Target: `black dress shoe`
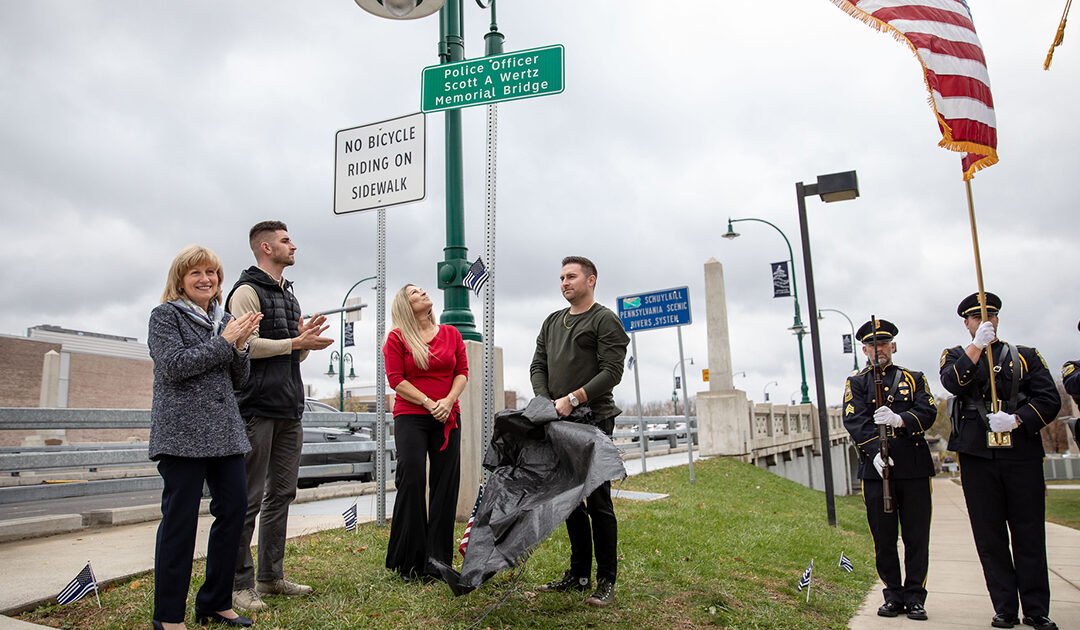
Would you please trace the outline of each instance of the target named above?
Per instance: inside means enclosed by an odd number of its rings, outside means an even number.
[[[1015,614],[998,613],[992,619],[991,626],[998,628],[1012,628],[1021,621],[1019,619]]]
[[[899,614],[904,612],[905,608],[904,604],[897,601],[886,601],[877,611],[877,616],[888,617],[897,617]]]
[[[201,624],[206,625],[211,622],[219,623],[227,626],[242,627],[249,627],[253,625],[253,621],[250,618],[238,615],[236,618],[227,618],[215,612],[205,612],[195,611],[196,620]]]
[[[1038,616],[1036,617],[1024,617],[1023,622],[1024,624],[1032,626],[1036,630],[1058,630],[1058,626],[1047,616]]]
[[[914,620],[927,620],[928,616],[924,607],[921,603],[915,602],[907,604],[907,618]]]

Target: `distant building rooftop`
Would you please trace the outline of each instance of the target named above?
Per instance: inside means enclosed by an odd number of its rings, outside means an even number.
[[[27,338],[61,344],[63,351],[99,355],[150,360],[148,346],[131,337],[67,329],[53,325],[40,325],[27,328]]]

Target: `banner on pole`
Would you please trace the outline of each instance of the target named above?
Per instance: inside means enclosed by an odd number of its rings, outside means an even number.
[[[344,347],[351,347],[355,345],[354,340],[354,322],[349,322],[345,324],[344,341]]]
[[[843,353],[846,354],[853,353],[853,349],[852,338],[850,334],[843,334],[842,337]]]
[[[788,267],[788,261],[780,261],[782,262],[771,263],[771,271],[773,286],[774,298],[788,297],[792,296],[790,282],[790,271]]]

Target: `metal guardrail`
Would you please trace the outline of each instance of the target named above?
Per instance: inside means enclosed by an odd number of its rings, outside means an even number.
[[[675,448],[679,445],[685,445],[687,440],[686,429],[687,418],[683,416],[644,416],[646,427],[645,435],[647,439],[645,445],[645,451],[661,447],[666,448]],[[621,450],[626,450],[637,444],[639,437],[639,422],[636,416],[626,417],[616,417],[615,430],[612,436],[614,440],[630,440],[630,442],[619,444]],[[698,444],[698,436],[697,419],[694,415],[688,419],[695,446]]]
[[[86,471],[101,472],[101,468],[126,468],[155,465],[148,459],[147,443],[14,447],[0,447],[0,475],[18,476],[24,473],[36,473]],[[0,430],[121,429],[150,429],[150,410],[6,408],[0,408]],[[25,485],[0,488],[0,505],[46,499],[97,495],[131,491],[153,490],[162,488],[162,479],[157,475],[120,478]],[[376,442],[371,440],[303,444],[303,455],[330,455],[346,453],[370,453],[367,461],[309,465],[300,467],[300,478],[305,481],[375,473]],[[332,428],[351,430],[369,429],[374,436],[376,418],[374,413],[307,412],[301,419],[305,427]],[[396,464],[393,438],[387,440],[388,470],[393,471]],[[388,418],[387,427],[393,427],[393,420]]]

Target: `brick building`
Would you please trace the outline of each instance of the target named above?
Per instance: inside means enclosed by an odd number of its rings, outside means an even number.
[[[146,345],[134,338],[64,329],[56,326],[43,325],[29,328],[25,337],[0,334],[0,407],[50,407],[128,409],[149,409],[152,401],[153,365]],[[148,430],[69,430],[63,438],[70,442],[106,442],[148,439]],[[38,433],[31,431],[0,431],[0,446],[19,445]]]

